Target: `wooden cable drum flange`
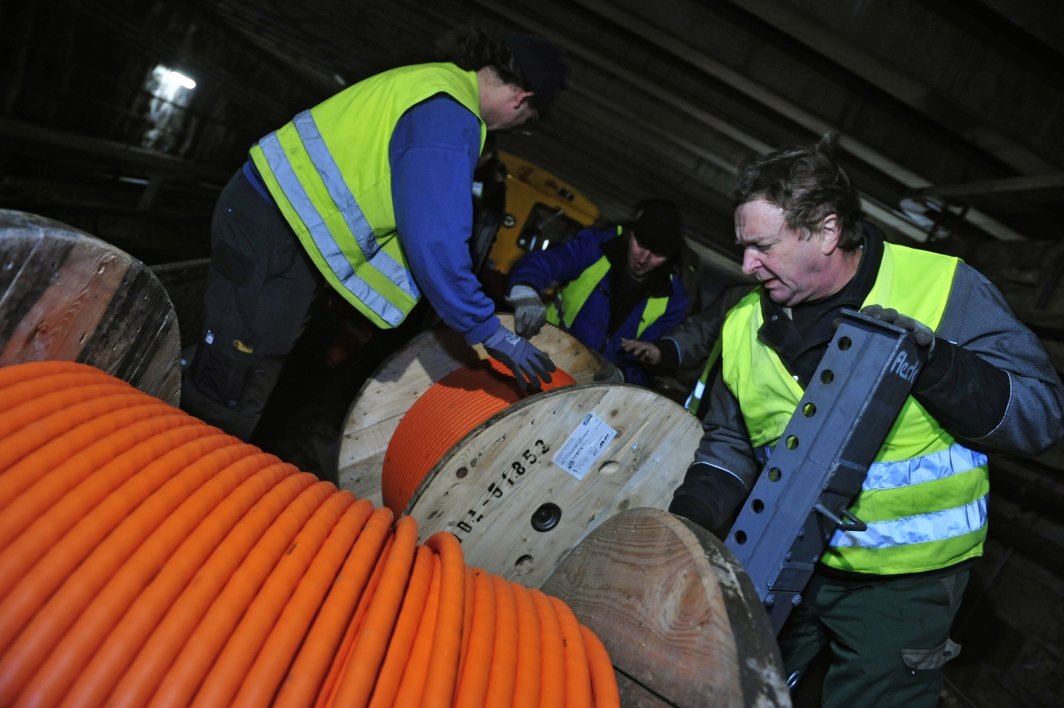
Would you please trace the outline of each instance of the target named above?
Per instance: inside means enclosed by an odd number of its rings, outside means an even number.
[[[422,333],[389,358],[364,385],[355,399],[344,423],[338,463],[340,487],[381,506],[381,471],[386,450],[399,423],[417,400],[434,384],[461,368],[473,366],[489,358],[482,345],[469,347],[460,335],[447,328]],[[588,383],[601,365],[594,354],[572,336],[548,323],[538,335],[531,338],[532,343],[551,358],[558,368],[567,372],[578,383]],[[513,314],[499,314],[502,324],[512,331],[514,326]]]
[[[581,622],[593,630],[607,647],[617,675],[624,706],[692,708],[706,706],[783,707],[791,705],[776,639],[753,584],[731,553],[711,534],[687,520],[656,509],[632,508],[605,521],[577,546],[543,584],[542,590],[567,602]]]
[[[469,563],[531,587],[538,587],[566,554],[589,531],[611,515],[633,506],[666,507],[688,466],[701,436],[701,424],[678,404],[650,390],[628,385],[594,383],[573,385],[535,394],[508,406],[472,428],[432,465],[408,500],[402,492],[384,500],[395,509],[414,516],[426,537],[437,531],[452,531],[462,542]],[[397,431],[391,445],[422,447],[429,434],[431,417],[415,406]],[[457,407],[451,413],[436,409],[437,419],[461,413]],[[416,417],[422,421],[417,430],[403,431]]]
[[[180,395],[180,338],[175,312],[163,286],[144,264],[113,246],[71,227],[36,215],[0,209],[0,366],[33,361],[56,360],[86,363],[126,381],[142,391],[176,405]]]

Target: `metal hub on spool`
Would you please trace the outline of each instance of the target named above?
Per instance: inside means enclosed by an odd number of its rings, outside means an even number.
[[[561,518],[561,509],[555,504],[549,502],[540,506],[533,514],[531,518],[531,522],[532,528],[538,532],[547,532],[556,527]]]

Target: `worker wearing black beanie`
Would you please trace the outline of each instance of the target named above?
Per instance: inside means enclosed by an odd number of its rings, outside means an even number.
[[[650,200],[637,207],[637,216],[630,228],[632,234],[641,246],[657,256],[671,258],[679,255],[683,247],[682,224],[679,210],[676,205],[664,200]]]
[[[518,333],[531,337],[548,321],[567,330],[588,347],[600,353],[606,362],[595,378],[601,381],[647,384],[648,378],[639,361],[622,350],[622,340],[651,341],[682,321],[690,301],[675,263],[683,247],[682,222],[678,207],[662,199],[642,202],[632,223],[603,229],[586,229],[571,240],[544,251],[533,251],[516,264],[511,272],[508,302],[515,307],[515,328]],[[554,283],[561,283],[549,307],[540,296]]]

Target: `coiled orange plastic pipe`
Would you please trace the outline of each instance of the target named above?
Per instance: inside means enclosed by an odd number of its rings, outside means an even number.
[[[602,644],[560,601],[464,565],[460,544],[449,534],[437,534],[418,546],[416,523],[340,491],[88,366],[46,361],[0,368],[0,706],[49,706],[519,706],[531,708],[620,705],[613,670]]]
[[[494,360],[486,360],[476,366],[460,368],[434,384],[419,397],[404,416],[392,437],[382,465],[382,498],[385,505],[397,515],[404,513],[410,499],[432,467],[458,442],[480,424],[536,391],[521,391],[512,375]],[[560,368],[552,376],[552,382],[543,384],[543,391],[576,384],[575,380]]]

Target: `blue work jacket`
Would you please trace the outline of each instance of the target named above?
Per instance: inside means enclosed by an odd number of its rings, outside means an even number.
[[[638,339],[642,341],[653,341],[681,322],[688,307],[689,298],[679,273],[671,263],[666,263],[646,277],[662,278],[658,271],[668,274],[670,281],[666,288],[669,300],[665,312],[637,337],[637,333],[648,298],[644,297],[636,303],[616,332],[609,332],[611,273],[618,267],[625,267],[626,252],[627,236],[618,236],[616,227],[607,229],[585,229],[572,240],[545,251],[535,251],[528,254],[515,265],[510,276],[510,287],[519,284],[527,285],[542,293],[553,284],[560,288],[571,282],[609,253],[612,267],[601,279],[572,322],[569,332],[589,348],[600,353],[624,372],[626,382],[642,385],[648,384],[648,376],[639,362],[621,348],[621,339]]]

